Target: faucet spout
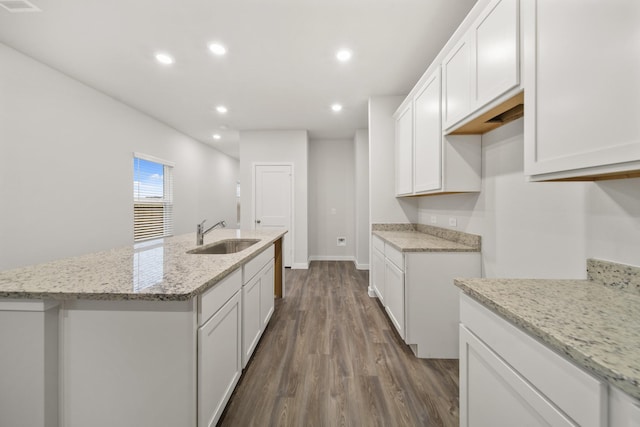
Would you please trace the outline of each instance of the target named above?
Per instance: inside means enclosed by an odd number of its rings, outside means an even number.
[[[205,230],[204,225],[206,221],[206,219],[201,222],[202,223],[197,224],[197,241],[196,243],[198,246],[203,245],[204,237],[208,233],[216,228],[221,227],[223,228],[226,227],[226,221],[222,220]]]

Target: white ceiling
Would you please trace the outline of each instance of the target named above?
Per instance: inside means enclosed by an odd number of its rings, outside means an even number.
[[[473,5],[474,0],[31,0],[43,12],[12,14],[0,8],[0,41],[199,140],[238,158],[238,130],[307,129],[311,139],[352,138],[356,129],[367,128],[367,100],[371,95],[406,95]],[[210,41],[220,41],[229,48],[226,57],[216,57],[207,50]],[[176,58],[172,66],[160,66],[153,57],[157,51],[166,51]],[[349,63],[339,63],[334,56],[340,47],[347,47],[355,53]],[[214,110],[220,104],[226,105],[230,111],[223,117]],[[335,102],[343,104],[344,110],[337,115],[329,106]],[[223,136],[218,142],[211,138],[215,131]]]

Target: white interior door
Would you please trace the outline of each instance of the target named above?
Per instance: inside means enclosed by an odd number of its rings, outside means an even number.
[[[291,267],[293,259],[293,249],[292,244],[294,232],[293,227],[292,190],[293,176],[292,165],[274,165],[254,164],[254,171],[255,180],[254,225],[255,229],[266,228],[284,228],[289,231],[284,237],[284,263],[285,267]]]

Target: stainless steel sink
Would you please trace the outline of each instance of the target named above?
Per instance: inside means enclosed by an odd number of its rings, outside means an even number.
[[[261,240],[258,239],[228,239],[187,251],[188,254],[227,254],[236,253],[248,248]]]

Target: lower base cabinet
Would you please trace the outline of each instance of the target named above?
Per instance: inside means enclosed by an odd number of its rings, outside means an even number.
[[[608,420],[608,385],[562,357],[526,333],[465,295],[460,297],[460,426],[464,427],[552,426],[612,427]]]
[[[198,427],[211,427],[216,425],[242,373],[241,352],[241,295],[239,291],[234,294],[232,298],[198,330]]]
[[[273,250],[267,250],[248,262],[244,269],[244,283],[242,287],[242,305],[243,309],[242,324],[242,368],[246,366],[257,346],[261,337],[264,332],[274,310],[274,265]]]
[[[480,252],[402,252],[373,235],[373,246],[372,285],[389,318],[400,336],[410,347],[416,356],[422,358],[457,359],[459,354],[459,335],[458,330],[459,314],[458,305],[459,293],[452,280],[457,277],[481,277],[481,259]]]

